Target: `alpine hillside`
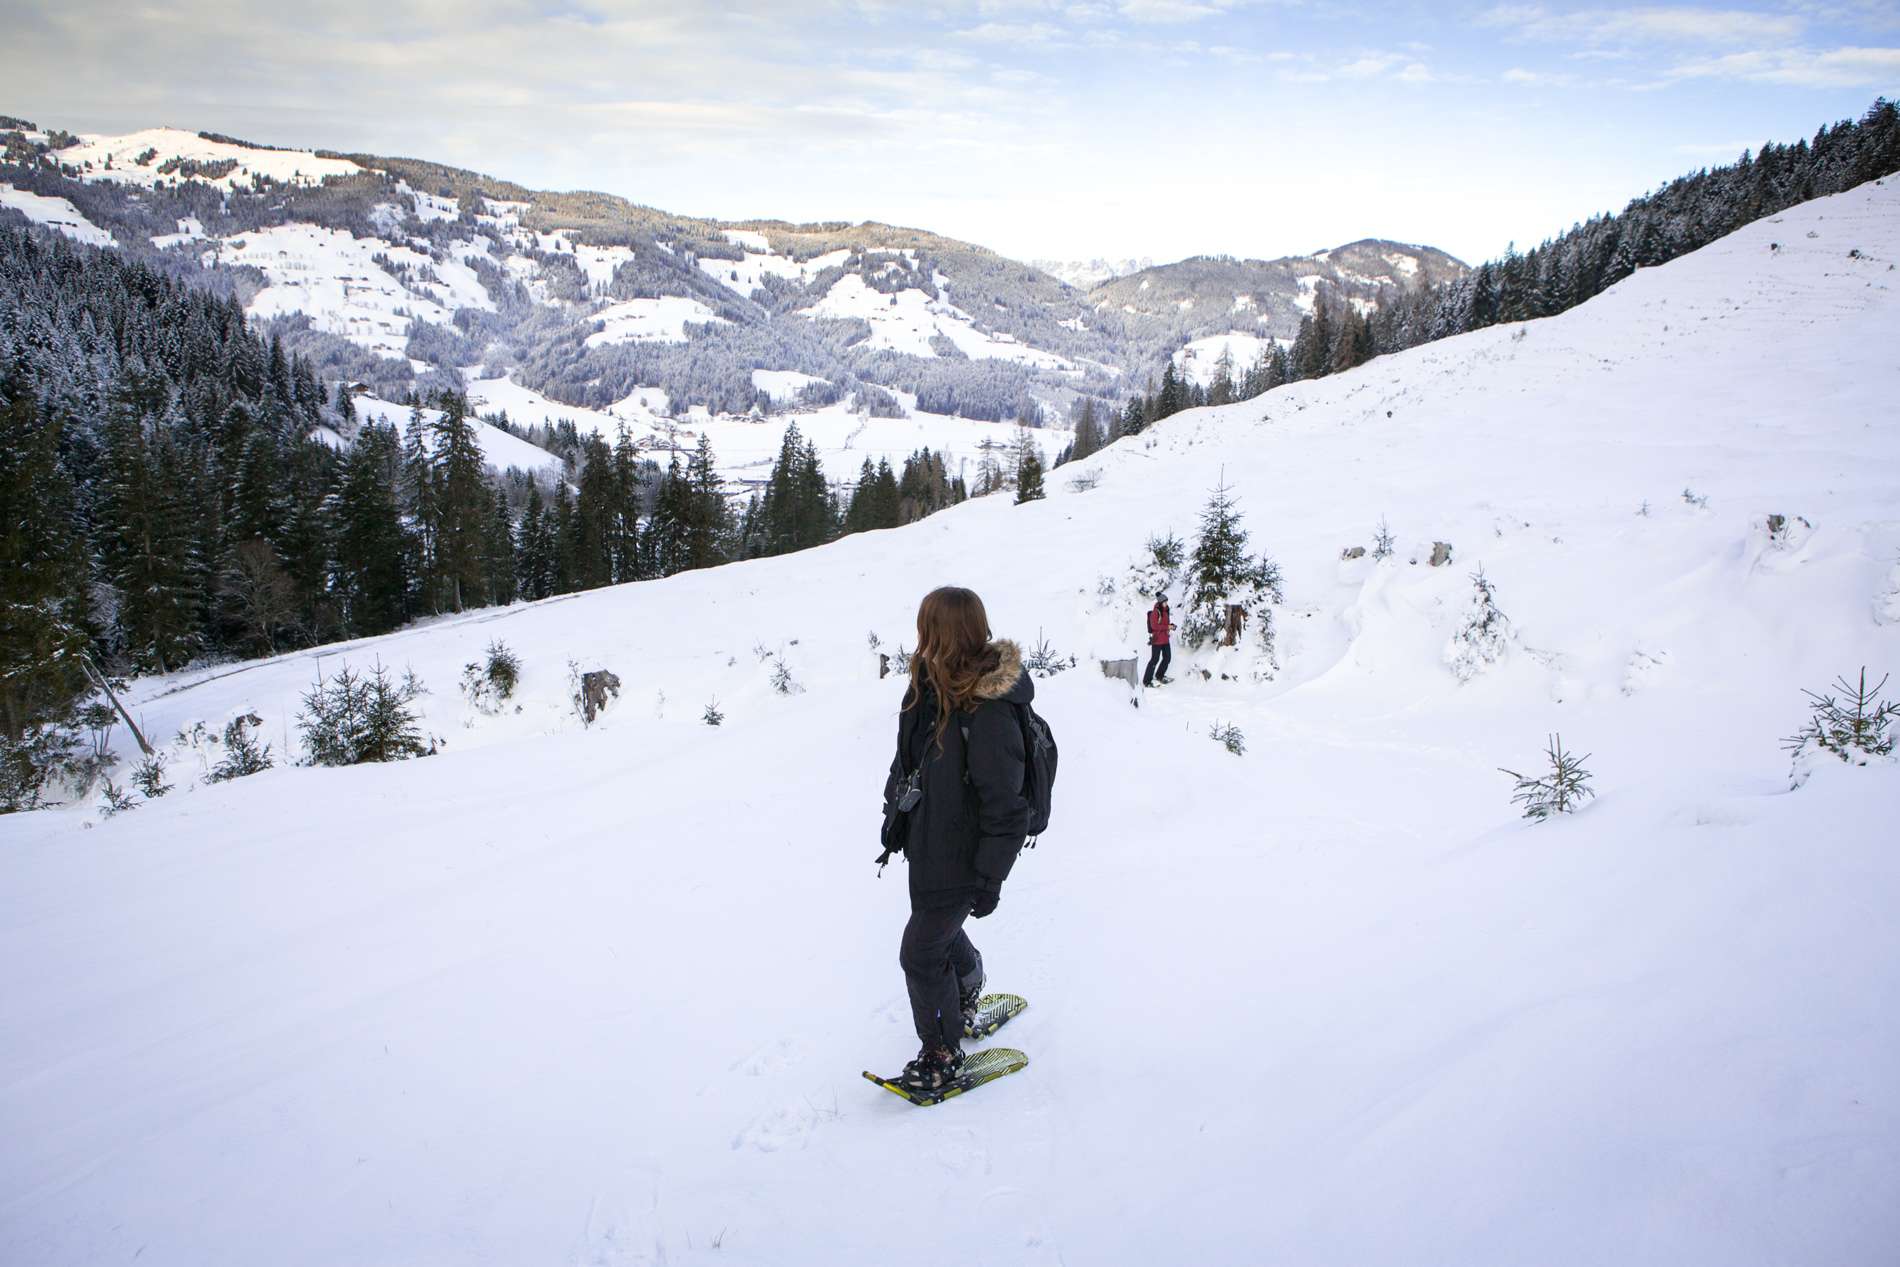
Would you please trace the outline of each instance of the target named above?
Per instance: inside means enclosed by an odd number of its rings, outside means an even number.
[[[994,431],[967,422],[1065,423],[1080,398],[1120,404],[1195,335],[1212,332],[1203,312],[1080,291],[1036,268],[936,233],[875,223],[792,224],[773,220],[717,221],[677,216],[603,193],[534,191],[503,179],[413,159],[270,148],[224,136],[159,127],[121,135],[76,135],[0,116],[0,222],[20,215],[89,244],[108,245],[198,285],[231,295],[324,378],[357,381],[383,401],[451,386],[516,423],[627,426],[643,441],[723,418],[821,418],[820,430],[864,431],[855,445],[827,444],[836,479],[850,478],[890,418],[920,418],[926,438],[968,460]],[[1321,258],[1250,267],[1223,304],[1246,292],[1264,316],[1235,322],[1250,333],[1292,338],[1286,319],[1322,278],[1363,303],[1457,271],[1441,252],[1382,244],[1383,272],[1352,273]],[[917,428],[884,450],[918,442]],[[749,447],[774,449],[776,434]]]

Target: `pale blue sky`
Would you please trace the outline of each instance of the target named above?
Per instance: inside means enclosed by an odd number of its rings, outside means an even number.
[[[921,226],[1023,257],[1284,255],[1374,235],[1436,245],[1472,261],[1547,236],[1681,172],[1864,110],[1876,96],[1900,97],[1900,2],[1788,3],[1755,6],[1358,3],[1281,0],[941,0],[781,0],[765,3],[660,4],[634,0],[393,4],[354,0],[287,5],[0,0],[0,110],[78,131],[121,131],[162,123],[267,141],[433,158],[547,188],[600,188],[672,211],[732,218],[879,220]]]

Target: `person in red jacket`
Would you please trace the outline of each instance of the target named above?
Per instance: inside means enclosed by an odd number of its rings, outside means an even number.
[[[1158,595],[1154,606],[1147,615],[1151,654],[1144,676],[1143,686],[1153,686],[1157,680],[1164,685],[1169,683],[1167,670],[1171,662],[1171,652],[1170,641],[1172,625],[1166,594]]]

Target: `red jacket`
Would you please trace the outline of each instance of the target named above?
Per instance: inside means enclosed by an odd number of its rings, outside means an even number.
[[[1146,613],[1151,646],[1169,645],[1171,630],[1173,626],[1169,614],[1163,609],[1155,608]]]

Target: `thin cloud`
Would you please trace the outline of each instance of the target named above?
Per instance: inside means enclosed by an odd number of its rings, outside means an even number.
[[[1843,47],[1829,50],[1793,49],[1752,50],[1680,63],[1667,72],[1670,79],[1725,79],[1803,87],[1867,87],[1900,82],[1900,48]]]
[[[1478,17],[1481,25],[1505,29],[1524,40],[1586,44],[1646,43],[1756,44],[1799,37],[1805,23],[1801,16],[1678,6],[1590,9],[1559,13],[1541,5],[1498,5]]]
[[[1061,36],[1061,29],[1051,24],[1042,22],[1030,23],[986,22],[973,27],[957,31],[956,35],[962,39],[983,43],[1015,45],[1038,45],[1051,43]]]
[[[1231,6],[1228,0],[1125,0],[1118,8],[1121,15],[1133,22],[1149,24],[1173,24],[1197,21],[1224,13]]]

